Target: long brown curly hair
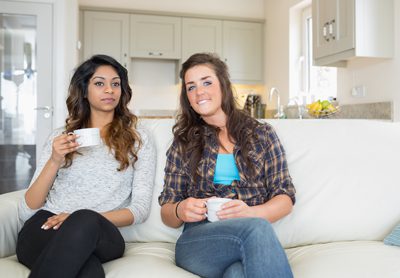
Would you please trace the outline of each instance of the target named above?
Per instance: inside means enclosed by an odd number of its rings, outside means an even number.
[[[114,117],[111,123],[107,124],[104,128],[105,130],[104,141],[107,146],[114,151],[115,158],[120,164],[119,170],[127,169],[130,164],[134,165],[138,158],[137,153],[142,144],[140,136],[136,130],[137,122],[137,117],[129,111],[128,106],[132,96],[132,91],[129,85],[127,70],[118,62],[112,57],[105,55],[94,55],[80,65],[75,71],[71,79],[68,92],[69,92],[66,102],[69,114],[66,120],[65,132],[72,132],[77,129],[85,128],[89,127],[90,119],[90,107],[88,99],[88,83],[99,66],[110,66],[114,68],[118,75],[121,81],[121,96],[118,104],[114,112]],[[69,167],[72,163],[74,155],[79,152],[73,152],[66,155],[64,167]]]
[[[208,125],[201,117],[191,106],[187,95],[185,75],[188,70],[199,65],[205,65],[213,69],[219,81],[222,94],[222,102],[221,107],[227,117],[226,127],[229,135],[240,149],[243,155],[246,164],[252,173],[253,167],[247,155],[251,147],[249,138],[255,138],[254,129],[261,124],[237,108],[233,93],[227,65],[215,54],[207,53],[197,53],[188,58],[182,65],[180,76],[182,80],[180,99],[180,110],[178,114],[176,123],[173,127],[174,138],[181,150],[182,154],[186,154],[188,157],[190,173],[195,180],[198,178],[197,167],[202,155],[204,147],[204,126]],[[220,128],[213,127],[217,134]]]

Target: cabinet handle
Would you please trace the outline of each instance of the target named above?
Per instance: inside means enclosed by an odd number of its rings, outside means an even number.
[[[329,24],[329,34],[332,39],[335,40],[334,28],[335,26],[335,21],[334,19],[330,21]]]
[[[328,42],[329,42],[328,30],[328,26],[329,24],[330,23],[326,22],[323,27],[323,31],[322,29],[324,39]]]
[[[158,52],[159,53],[149,52],[149,55],[152,56],[162,56],[163,54],[164,53]]]

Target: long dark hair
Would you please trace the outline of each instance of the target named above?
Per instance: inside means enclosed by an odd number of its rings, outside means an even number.
[[[258,122],[237,108],[235,99],[233,93],[231,83],[227,66],[217,55],[209,53],[199,53],[191,56],[182,65],[180,76],[182,80],[180,99],[180,110],[177,117],[177,121],[173,128],[174,138],[180,148],[182,148],[182,154],[190,155],[189,166],[191,175],[196,179],[198,178],[196,170],[204,148],[204,125],[208,125],[194,109],[190,105],[187,95],[185,77],[186,72],[193,67],[200,65],[205,65],[211,68],[215,73],[219,81],[222,94],[222,102],[221,107],[227,117],[226,127],[228,131],[229,136],[233,139],[240,149],[247,165],[252,172],[253,168],[247,155],[250,149],[249,138],[252,138],[254,130],[259,124]],[[218,134],[219,129],[212,126]]]
[[[66,102],[69,114],[66,120],[66,132],[71,132],[77,129],[88,127],[90,120],[90,107],[88,99],[88,91],[89,81],[99,66],[110,66],[114,68],[118,75],[121,81],[121,96],[118,104],[114,112],[114,117],[112,122],[105,126],[105,135],[104,140],[107,146],[114,151],[115,159],[120,162],[119,170],[125,170],[129,165],[131,160],[132,165],[138,160],[137,153],[141,145],[141,140],[139,135],[136,130],[137,121],[137,117],[129,111],[128,106],[132,96],[132,91],[129,85],[127,70],[118,62],[112,57],[105,55],[95,55],[90,58],[77,67],[73,75],[69,87],[69,94]],[[69,167],[72,163],[73,157],[76,152],[66,154],[64,167]],[[137,141],[138,146],[134,146]]]

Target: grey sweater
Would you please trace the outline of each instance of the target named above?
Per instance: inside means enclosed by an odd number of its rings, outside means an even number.
[[[138,153],[138,159],[135,164],[122,171],[116,171],[120,164],[114,157],[113,152],[103,143],[97,146],[83,147],[78,150],[82,155],[75,155],[72,164],[69,168],[60,168],[42,209],[58,214],[62,212],[71,213],[80,209],[90,209],[100,213],[125,208],[129,209],[134,216],[134,224],[142,223],[148,217],[150,210],[154,181],[156,161],[156,153],[153,141],[149,135],[143,128],[139,127],[138,131],[142,140],[142,146]],[[57,129],[50,136],[44,147],[31,184],[36,180],[52,153],[52,142],[55,137],[62,133],[63,129]],[[20,220],[25,221],[33,215],[37,210],[33,210],[28,207],[23,197],[18,207]]]

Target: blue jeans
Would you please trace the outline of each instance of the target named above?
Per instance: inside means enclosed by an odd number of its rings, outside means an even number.
[[[193,223],[186,223],[182,234],[176,244],[176,265],[203,277],[250,277],[252,278],[261,277],[265,278],[270,277],[288,278],[293,276],[286,255],[269,222],[263,219],[257,218],[239,218],[213,222],[204,221]]]

